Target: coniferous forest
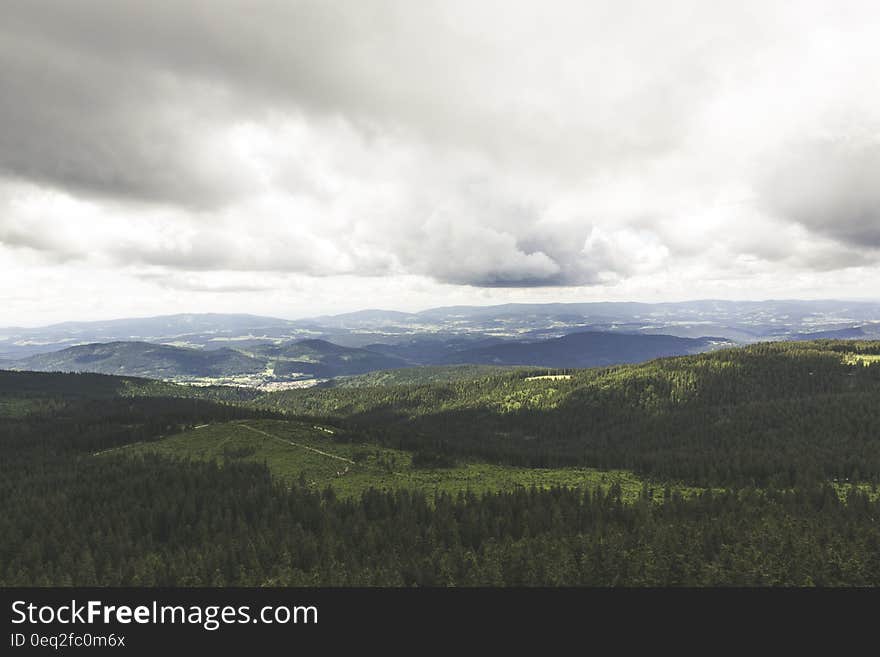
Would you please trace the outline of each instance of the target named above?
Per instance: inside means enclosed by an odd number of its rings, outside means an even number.
[[[504,586],[701,586],[722,585],[859,586],[880,584],[880,343],[819,341],[807,343],[773,343],[611,368],[557,371],[536,379],[533,370],[483,374],[472,380],[326,388],[263,394],[232,388],[198,388],[104,375],[0,372],[0,585],[201,586],[261,585]],[[266,420],[322,422],[337,429],[328,440],[392,447],[413,454],[413,465],[442,475],[472,461],[531,468],[580,467],[627,470],[642,478],[644,488],[633,500],[617,484],[430,493],[399,487],[372,488],[355,497],[340,496],[332,485],[321,488],[273,477],[268,464],[230,457],[222,462],[121,449],[156,442],[209,423]]]

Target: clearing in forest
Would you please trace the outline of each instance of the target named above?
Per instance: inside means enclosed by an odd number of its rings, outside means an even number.
[[[204,460],[222,463],[241,461],[264,463],[276,478],[291,483],[300,481],[321,490],[331,485],[338,497],[356,497],[370,488],[389,490],[403,488],[429,493],[444,492],[455,494],[468,491],[478,493],[534,486],[538,488],[565,487],[609,488],[615,483],[620,486],[623,499],[632,501],[638,498],[645,481],[625,470],[602,471],[590,468],[526,468],[470,461],[451,468],[421,469],[413,467],[411,453],[373,444],[339,441],[324,428],[297,421],[263,420],[248,420],[219,423],[173,435],[154,442],[147,442],[112,450],[114,455],[153,453],[184,459]],[[686,496],[701,489],[676,485],[675,490]],[[662,499],[663,485],[653,485],[655,499]]]

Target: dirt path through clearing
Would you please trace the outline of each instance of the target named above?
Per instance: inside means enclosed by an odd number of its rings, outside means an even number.
[[[355,461],[340,456],[325,452],[309,446],[279,437],[269,433],[242,423],[241,426],[251,431],[282,442],[305,449],[324,456],[342,461],[355,466]]]

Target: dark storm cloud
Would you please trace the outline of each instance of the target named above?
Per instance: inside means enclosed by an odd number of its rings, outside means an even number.
[[[335,51],[351,36],[347,25],[356,17],[329,6],[309,3],[154,2],[146,3],[84,0],[74,3],[14,0],[4,5],[0,31],[0,172],[80,192],[159,202],[208,205],[228,200],[241,182],[204,148],[211,128],[221,128],[224,121],[252,118],[279,104],[328,109],[341,100],[334,90],[343,89],[350,100],[369,90],[370,80],[340,69],[327,60],[347,55]]]
[[[830,237],[850,246],[880,248],[880,144],[875,140],[862,140],[820,139],[787,146],[784,153],[762,181],[760,191],[763,200],[771,212],[798,223],[809,229]]]
[[[321,46],[331,31],[345,39],[345,28],[333,21],[334,11],[303,3],[157,2],[146,3],[84,0],[74,3],[14,0],[4,5],[0,31],[0,173],[81,193],[185,205],[215,206],[250,190],[240,171],[231,171],[218,140],[227,124],[260,116],[275,105],[322,105],[326,75],[333,76],[333,67],[321,71]]]
[[[363,2],[153,2],[13,0],[5,4],[0,33],[0,167],[9,174],[83,191],[176,203],[219,203],[248,184],[221,167],[205,149],[206,131],[226,121],[247,120],[278,110],[344,116],[366,132],[405,129],[438,145],[476,147],[505,161],[520,160],[556,169],[557,176],[579,176],[602,161],[621,161],[672,148],[686,129],[682,108],[693,101],[708,79],[690,59],[649,80],[620,83],[643,64],[634,56],[614,51],[615,65],[625,68],[625,78],[606,76],[606,64],[596,60],[579,71],[553,51],[536,47],[528,57],[506,49],[505,36],[467,27],[472,18],[497,20],[499,31],[529,28],[529,22],[512,23],[491,4],[470,12],[468,4],[425,2],[415,12],[409,3],[386,1]],[[575,110],[583,90],[554,81],[561,74],[593,85],[593,106],[588,114]],[[581,9],[574,17],[592,37],[602,33],[594,22],[603,12]],[[575,30],[563,34],[575,45],[584,37]]]
[[[170,203],[199,204],[226,199],[238,192],[235,176],[199,152],[202,126],[216,119],[216,113],[202,102],[205,96],[197,86],[188,86],[172,76],[163,76],[159,71],[127,68],[110,53],[99,55],[68,48],[34,38],[2,32],[0,40],[0,173],[14,178],[61,187],[74,193]]]

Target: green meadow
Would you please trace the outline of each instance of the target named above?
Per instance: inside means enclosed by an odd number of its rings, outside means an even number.
[[[634,502],[646,485],[657,501],[663,499],[665,485],[644,480],[625,470],[602,470],[572,467],[551,469],[514,467],[480,462],[466,462],[450,468],[420,469],[413,466],[411,453],[370,444],[335,441],[330,425],[316,425],[295,421],[265,420],[248,420],[212,424],[167,437],[157,441],[127,446],[105,452],[101,456],[154,453],[184,460],[212,461],[221,464],[241,460],[265,464],[275,478],[291,483],[300,481],[320,491],[330,486],[339,498],[353,498],[370,488],[388,490],[404,488],[428,493],[443,492],[455,495],[462,492],[508,491],[518,488],[584,487],[592,490],[600,486],[607,490],[615,484],[620,487],[622,499]],[[676,484],[670,488],[686,498],[701,489]]]

